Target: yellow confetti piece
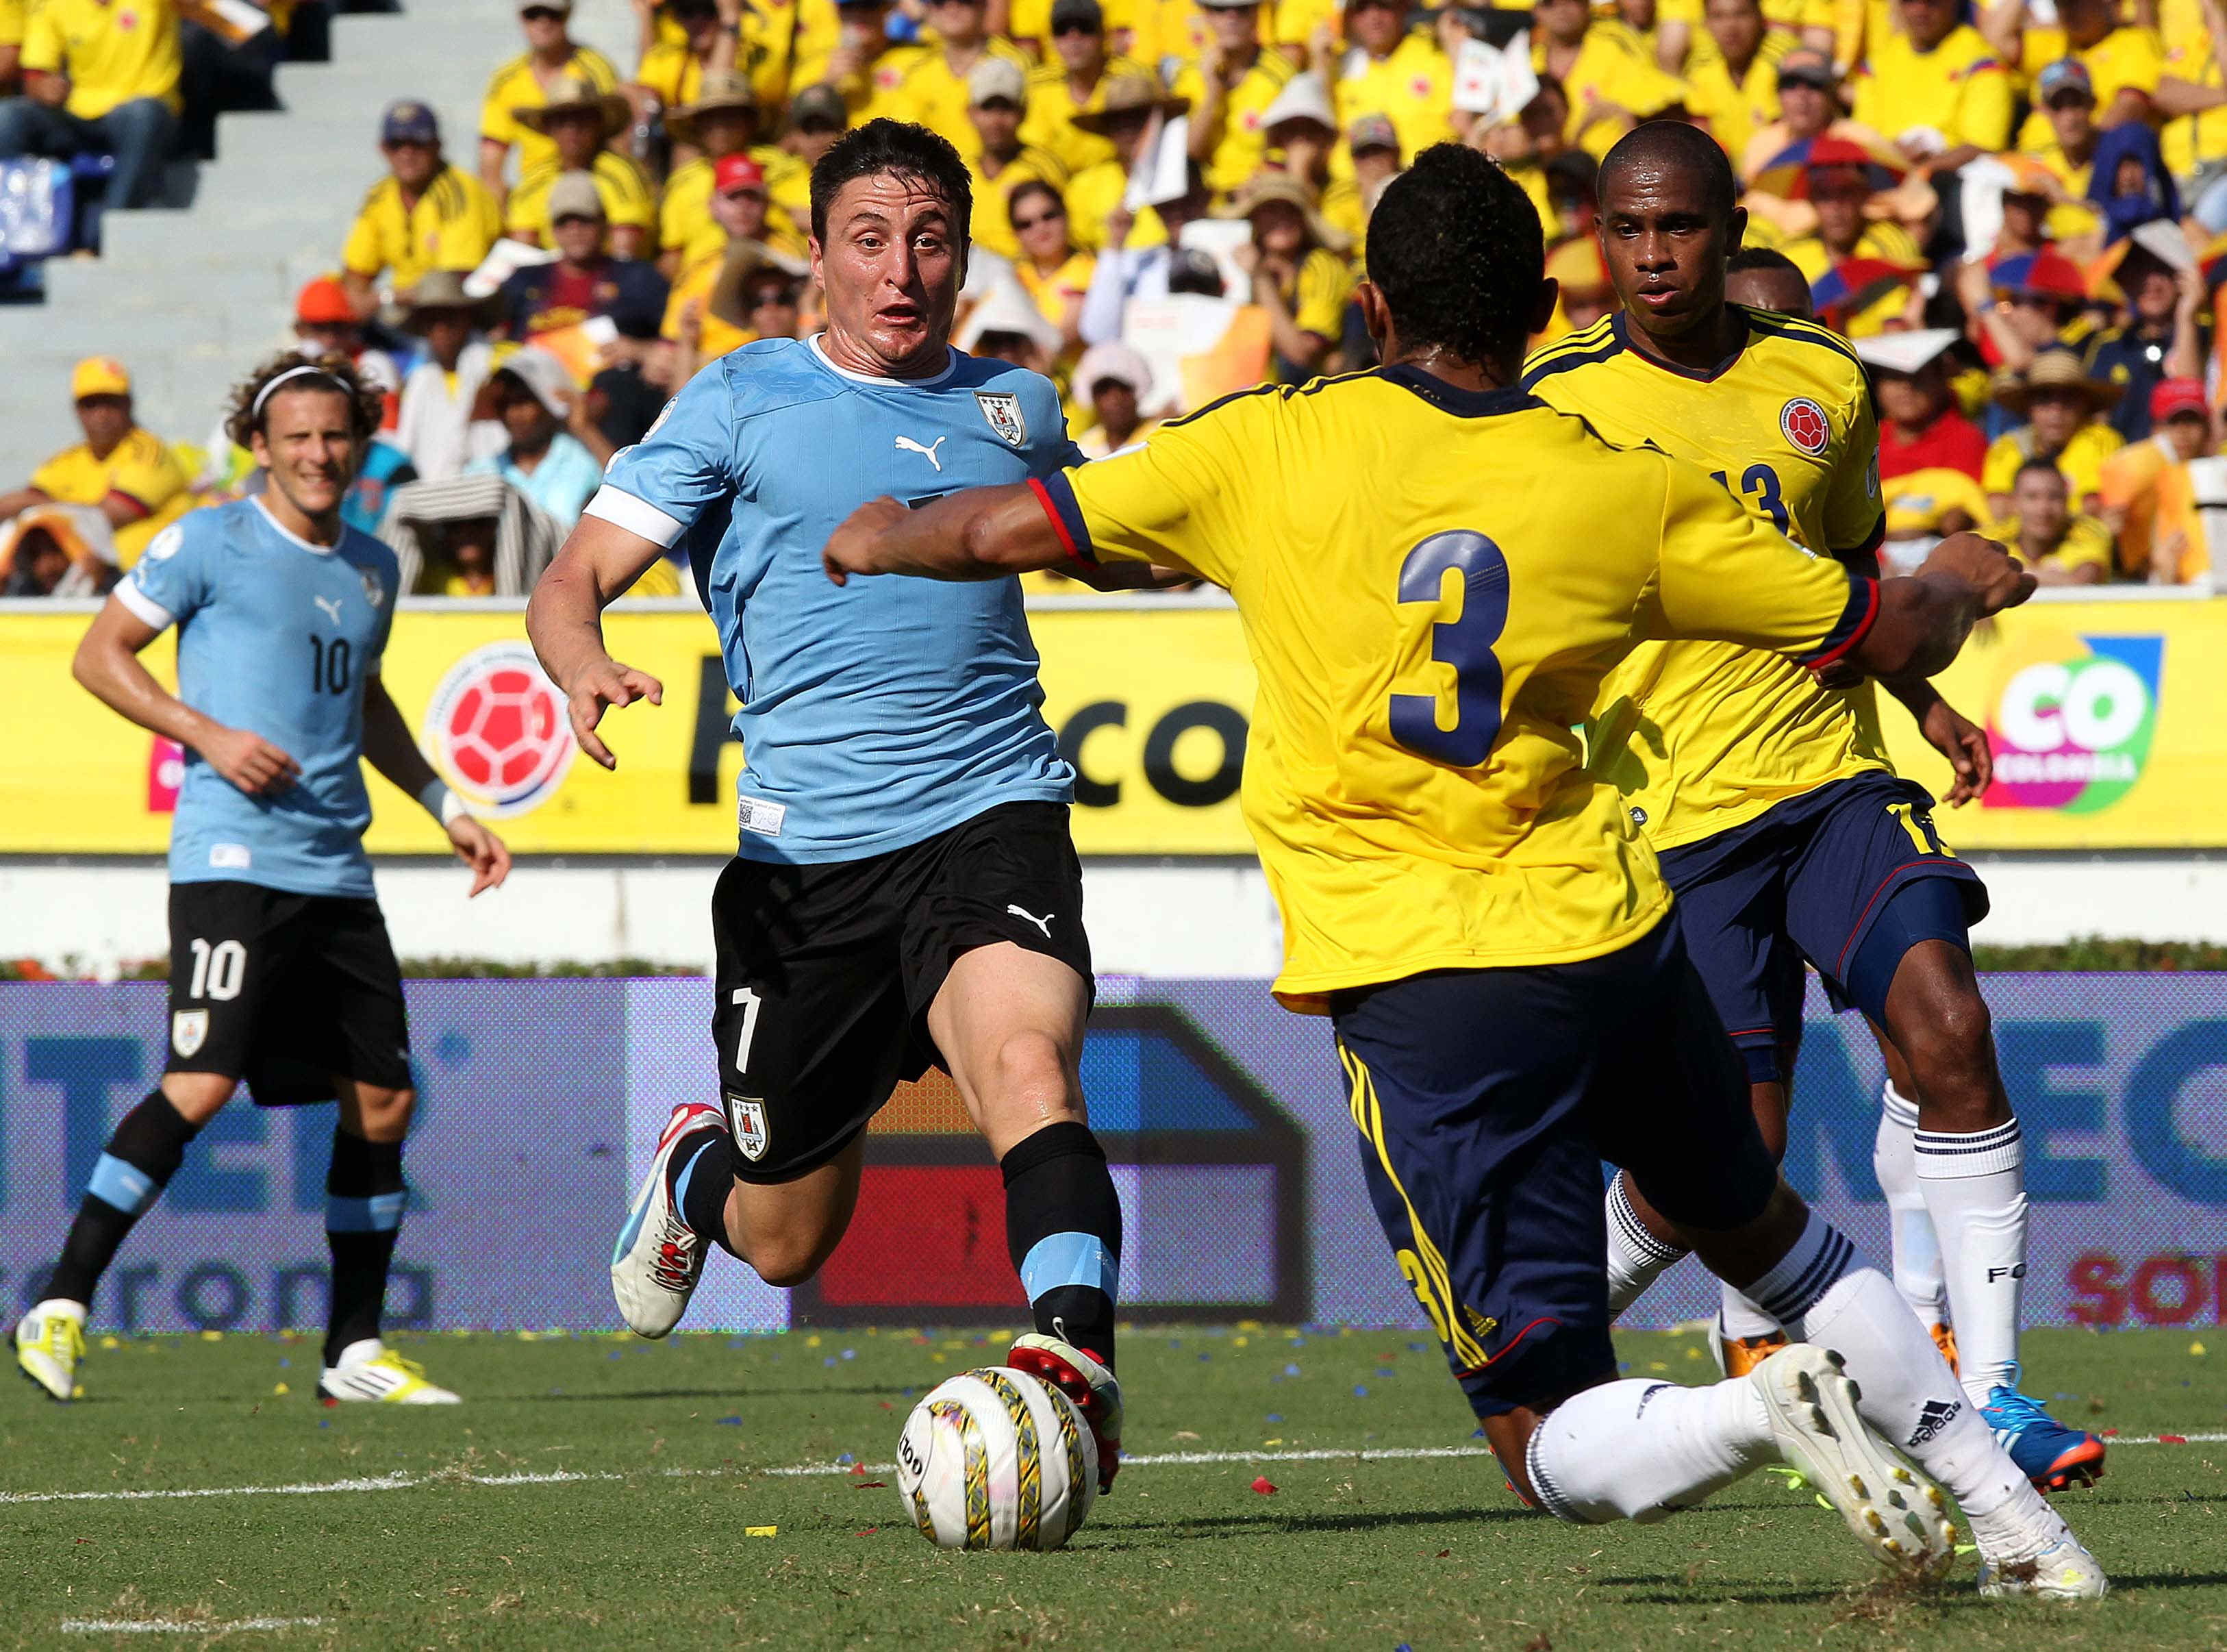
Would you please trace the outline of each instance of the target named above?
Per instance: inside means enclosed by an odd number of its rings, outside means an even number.
[[[539,1333],[531,1330],[520,1330],[516,1333],[518,1340],[529,1342],[539,1340]]]
[[[1244,1348],[1249,1345],[1249,1337],[1243,1336],[1237,1336],[1233,1342],[1233,1346],[1236,1348]]]
[[[1236,1328],[1241,1332],[1256,1331],[1262,1329],[1262,1324],[1258,1320],[1239,1320]]]
[[[221,1340],[223,1334],[220,1330],[205,1330],[201,1332],[201,1339],[206,1342],[214,1342]]]
[[[745,1537],[756,1538],[771,1538],[776,1535],[779,1528],[775,1525],[745,1527]]]
[[[1698,1348],[1689,1347],[1685,1350],[1687,1359],[1697,1360],[1702,1357],[1702,1350]]]
[[[947,1356],[940,1351],[930,1355],[931,1362],[941,1365],[947,1362]]]
[[[2203,1356],[2207,1351],[2205,1344],[2200,1341],[2197,1341],[2191,1343],[2188,1349],[2190,1355],[2195,1356]]]
[[[1280,1437],[1264,1440],[1264,1448],[1280,1446],[1286,1443]]]
[[[1659,1372],[1666,1371],[1669,1368],[1667,1362],[1659,1361],[1650,1361],[1648,1365],[1649,1370]]]
[[[290,1393],[290,1387],[285,1381],[280,1381],[276,1384],[272,1391],[275,1395],[282,1396]]]
[[[99,1347],[105,1350],[114,1350],[120,1346],[118,1339],[112,1336],[106,1336],[100,1339]]]

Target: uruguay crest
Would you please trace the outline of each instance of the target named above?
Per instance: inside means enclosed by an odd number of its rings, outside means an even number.
[[[172,1043],[178,1057],[189,1059],[198,1052],[204,1043],[208,1026],[209,1011],[205,1010],[178,1011],[173,1016]]]
[[[769,1133],[763,1104],[759,1100],[730,1096],[728,1100],[731,1132],[736,1144],[745,1158],[754,1162],[763,1158],[769,1146]]]
[[[1016,393],[976,391],[974,395],[987,423],[1000,437],[1015,448],[1023,447],[1027,438],[1027,428],[1018,397]]]

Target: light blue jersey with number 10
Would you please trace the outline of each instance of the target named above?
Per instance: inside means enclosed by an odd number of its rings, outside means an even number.
[[[138,618],[158,629],[178,625],[178,698],[216,723],[259,734],[300,764],[299,780],[274,795],[254,797],[239,791],[196,754],[188,753],[172,834],[169,871],[172,883],[239,881],[297,894],[367,897],[375,892],[361,838],[372,814],[361,770],[364,682],[377,673],[392,625],[399,576],[395,555],[381,542],[351,528],[329,549],[294,537],[252,499],[193,512],[157,535],[115,595]]]
[[[829,535],[859,505],[884,494],[916,506],[954,490],[1047,476],[1082,459],[1067,436],[1056,387],[1038,373],[954,349],[942,374],[916,381],[869,378],[835,367],[814,341],[771,340],[751,343],[709,365],[686,386],[641,443],[616,455],[590,512],[667,547],[684,546],[718,632],[747,763],[739,781],[740,854],[760,861],[854,861],[922,841],[1006,801],[1069,801],[1074,775],[1040,713],[1037,663],[1016,579],[959,584],[894,578],[855,579],[839,589],[826,579],[820,556]]]

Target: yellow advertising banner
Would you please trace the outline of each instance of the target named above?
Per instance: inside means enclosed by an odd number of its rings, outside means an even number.
[[[1945,838],[1959,850],[2227,847],[2227,601],[2039,601],[1984,626],[1939,686],[1954,705],[1991,733],[1999,779],[1985,800],[1941,820]],[[604,729],[622,766],[613,774],[576,756],[557,698],[533,662],[517,611],[413,608],[400,616],[384,666],[386,684],[443,773],[521,852],[548,854],[724,854],[733,848],[739,747],[727,733],[731,707],[708,621],[694,612],[615,609],[605,622],[613,653],[661,679],[665,703],[610,714]],[[1250,852],[1235,801],[1254,684],[1235,613],[1225,608],[1105,609],[1038,603],[1031,621],[1043,657],[1046,714],[1080,775],[1075,835],[1084,854],[1215,855]],[[0,853],[158,854],[167,846],[176,754],[105,710],[71,680],[68,664],[88,615],[18,608],[0,616],[0,695],[17,711],[12,737],[0,750]],[[373,853],[439,853],[441,835],[417,805],[373,776]],[[1948,770],[1896,706],[1882,707],[1898,767],[1938,792]],[[166,636],[146,658],[169,681],[171,647]]]

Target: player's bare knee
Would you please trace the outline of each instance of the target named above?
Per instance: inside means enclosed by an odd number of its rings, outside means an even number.
[[[159,1083],[163,1094],[182,1118],[196,1126],[203,1125],[227,1103],[237,1088],[237,1080],[227,1075],[205,1073],[169,1073],[163,1075]]]
[[[792,1288],[808,1283],[817,1273],[839,1239],[810,1232],[800,1234],[792,1231],[752,1235],[747,1243],[746,1260],[765,1284],[778,1288]]]
[[[350,1095],[343,1094],[341,1113],[343,1128],[366,1140],[384,1144],[402,1140],[414,1113],[415,1094],[414,1088],[386,1089],[357,1084]]]
[[[1048,1033],[1030,1030],[1007,1035],[997,1047],[992,1075],[992,1093],[984,1098],[987,1108],[998,1116],[1011,1119],[1049,1123],[1082,1115],[1066,1054],[1058,1040]]]
[[[1925,1129],[1972,1132],[2007,1121],[2010,1113],[1998,1075],[1990,1011],[1977,991],[1939,992],[1930,1003],[1928,1015],[1916,1025],[1904,1028],[1898,1042],[1909,1063]]]

